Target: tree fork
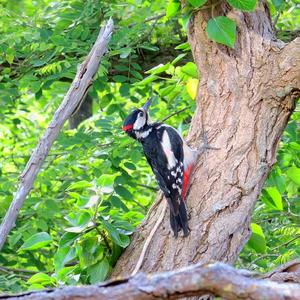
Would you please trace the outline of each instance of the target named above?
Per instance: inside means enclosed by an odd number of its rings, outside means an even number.
[[[200,158],[196,167],[187,199],[187,205],[191,217],[189,221],[191,232],[187,238],[180,237],[175,240],[170,231],[168,213],[149,244],[141,269],[146,272],[171,270],[199,262],[220,261],[233,263],[251,234],[249,227],[252,213],[266,177],[276,161],[276,152],[279,141],[295,106],[295,100],[300,96],[300,39],[298,38],[287,44],[276,39],[266,1],[260,1],[255,12],[247,13],[233,9],[223,0],[214,8],[214,16],[225,15],[235,20],[237,24],[237,39],[234,50],[208,40],[205,30],[207,22],[212,16],[210,9],[200,10],[194,14],[189,25],[188,36],[195,62],[201,75],[197,99],[197,106],[187,140],[195,149],[200,145],[203,131],[207,132],[208,142],[221,150],[207,152]],[[119,260],[111,277],[131,273],[140,257],[145,242],[151,230],[155,225],[162,209],[162,203],[154,203],[157,207],[149,212],[144,221],[133,236],[132,241]]]

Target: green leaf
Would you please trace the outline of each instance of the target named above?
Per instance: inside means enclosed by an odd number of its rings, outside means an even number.
[[[170,65],[170,63],[165,64],[167,65],[161,64],[160,64],[145,72],[147,74],[159,74],[164,72],[169,69]]]
[[[283,210],[283,206],[282,199],[281,195],[276,187],[269,187],[265,189],[270,197],[272,198],[274,205],[278,210]]]
[[[191,62],[188,62],[188,63],[181,67],[181,72],[185,73],[186,74],[191,77],[198,79],[198,72],[197,68],[195,64]]]
[[[75,240],[76,240],[79,235],[77,233],[67,232],[63,234],[59,242],[59,246],[61,247],[68,246],[72,245]]]
[[[286,173],[289,178],[294,182],[299,185],[300,185],[300,168],[295,167],[297,166],[293,166],[289,168]]]
[[[132,51],[132,49],[130,48],[123,48],[122,50],[121,48],[120,58],[127,58],[130,54]]]
[[[187,91],[190,96],[193,100],[195,100],[197,95],[198,87],[199,82],[198,79],[192,78],[188,80],[186,86]]]
[[[178,55],[171,63],[171,65],[174,65],[184,57],[188,54],[186,53],[182,53]],[[175,50],[177,48],[176,46]]]
[[[155,46],[151,45],[140,45],[139,48],[140,48],[151,51],[155,52],[159,50],[159,48]]]
[[[258,253],[265,253],[266,251],[266,242],[264,234],[262,229],[258,224],[252,223],[251,225],[252,233],[251,237],[248,242],[248,245],[252,248]]]
[[[135,164],[134,164],[130,162],[125,162],[124,165],[125,167],[131,170],[136,170],[137,169]]]
[[[207,33],[209,38],[214,41],[228,46],[232,48],[233,48],[235,43],[236,37],[236,22],[224,16],[220,16],[210,19],[207,25],[206,30]]]
[[[116,174],[104,174],[100,176],[97,180],[97,184],[101,186],[112,186],[114,182],[115,178],[118,175]]]
[[[299,144],[296,142],[291,142],[287,145],[292,149],[295,150],[300,151],[300,144]]]
[[[114,68],[119,71],[124,71],[122,72],[127,71],[129,70],[128,66],[122,65],[115,65]]]
[[[81,189],[90,187],[94,186],[89,182],[84,180],[83,181],[79,181],[72,184],[66,189],[68,190]]]
[[[36,273],[38,274],[34,274],[31,278],[28,279],[28,283],[33,284],[39,283],[43,283],[43,285],[46,285],[55,281],[55,279],[44,273]]]
[[[118,82],[122,83],[127,81],[128,79],[128,77],[123,75],[116,75],[111,78],[116,82]]]
[[[77,248],[77,253],[79,257],[80,264],[82,268],[93,265],[94,264],[98,261],[102,259],[104,254],[103,247],[99,245],[99,243],[98,238],[94,237],[92,238],[85,238],[80,245],[77,245],[76,250]]]
[[[9,64],[12,64],[14,59],[14,54],[6,54],[6,59]]]
[[[228,3],[233,7],[237,9],[238,9],[246,11],[253,11],[255,8],[257,4],[257,0],[227,0]]]
[[[188,0],[188,1],[192,6],[196,8],[200,7],[206,3],[208,1],[206,0]]]
[[[134,70],[130,70],[130,74],[134,76],[136,78],[140,80],[144,79],[143,78],[143,76],[138,72]]]
[[[88,268],[87,269],[87,273],[90,277],[90,282],[91,284],[95,284],[101,282],[105,280],[108,274],[109,270],[110,267],[107,258],[103,259],[103,260]]]
[[[59,270],[56,272],[57,276],[57,279],[61,281],[67,282],[67,281],[70,276],[70,275],[76,267],[74,266],[70,266],[72,267],[64,267]]]
[[[71,247],[67,246],[68,247],[59,248],[55,255],[54,256],[54,264],[56,272],[62,268],[63,268],[65,264],[73,260],[76,256],[76,251],[75,247]]]
[[[172,17],[180,10],[180,6],[181,6],[179,2],[175,2],[171,0],[167,6],[166,11],[166,17],[168,18]]]
[[[115,188],[115,192],[122,197],[127,200],[131,200],[133,197],[133,196],[130,191],[128,191],[125,187],[118,185],[120,186],[116,186]]]
[[[159,77],[155,75],[151,75],[145,78],[141,81],[136,83],[135,85],[139,86],[146,85],[159,78]]]
[[[280,169],[275,167],[269,176],[267,183],[268,186],[276,186],[279,192],[282,194],[286,191],[286,177],[282,175],[282,173]]]
[[[121,208],[124,211],[128,212],[129,210],[125,204],[124,204],[120,198],[116,196],[112,196],[110,200],[113,206],[117,208]]]
[[[280,10],[285,1],[283,0],[272,0],[272,2],[274,6],[276,9],[276,10]]]
[[[33,250],[41,248],[47,245],[52,242],[52,239],[50,235],[46,232],[41,232],[35,234],[26,240],[19,250]]]
[[[113,242],[122,247],[123,248],[127,247],[129,245],[130,241],[129,237],[125,235],[120,234],[117,230],[112,224],[108,222],[103,219],[102,222],[104,226],[108,232]]]

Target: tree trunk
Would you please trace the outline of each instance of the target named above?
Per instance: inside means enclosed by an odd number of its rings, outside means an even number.
[[[195,62],[201,75],[197,100],[197,106],[188,137],[188,142],[195,147],[199,147],[203,131],[207,132],[208,142],[221,150],[210,150],[200,157],[192,179],[187,201],[190,218],[189,223],[192,233],[186,238],[180,237],[175,239],[170,230],[168,211],[150,242],[141,267],[143,271],[150,272],[174,269],[199,262],[219,261],[234,263],[250,235],[249,225],[254,207],[266,178],[276,160],[276,152],[279,141],[300,93],[300,38],[287,44],[276,40],[271,22],[268,7],[262,0],[254,13],[248,13],[234,10],[224,1],[214,9],[214,16],[225,15],[237,21],[237,40],[234,49],[209,41],[205,31],[206,24],[211,17],[211,9],[198,11],[190,22],[188,36]],[[122,255],[114,269],[113,276],[130,274],[135,267],[145,242],[161,213],[165,200],[159,202],[159,197],[156,203],[134,235],[131,244]]]

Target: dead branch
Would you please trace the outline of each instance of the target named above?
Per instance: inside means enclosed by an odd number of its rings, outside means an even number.
[[[66,120],[68,119],[81,103],[93,81],[93,78],[98,69],[98,66],[101,58],[107,50],[107,46],[113,31],[113,22],[111,18],[104,27],[103,26],[93,47],[83,63],[79,67],[70,88],[59,107],[55,113],[52,120],[31,156],[21,176],[19,187],[9,208],[2,222],[0,229],[0,251],[5,241],[7,236],[15,224],[18,213],[31,189],[38,173],[39,173],[53,143],[57,137]]]
[[[273,280],[271,281],[284,282],[292,282],[299,283],[300,285],[300,259],[295,259],[282,265],[271,271],[259,277],[259,278]]]
[[[122,279],[108,281],[100,285],[73,287],[66,287],[41,291],[37,291],[14,295],[1,295],[0,299],[30,300],[41,299],[69,300],[74,299],[78,300],[83,299],[99,300],[118,299],[142,300],[159,299],[179,299],[183,297],[196,296],[206,294],[210,294],[232,300],[238,299],[275,300],[284,299],[295,300],[300,299],[300,285],[293,283],[275,283],[271,281],[260,279],[254,279],[244,276],[242,272],[228,265],[220,263],[200,265],[199,264],[187,267],[174,271],[159,273],[148,275],[141,273],[131,277]]]

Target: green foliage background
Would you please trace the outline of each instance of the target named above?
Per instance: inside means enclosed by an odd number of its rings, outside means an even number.
[[[152,119],[159,120],[179,110],[186,109],[166,122],[186,134],[195,108],[194,91],[197,86],[198,75],[186,39],[186,24],[193,9],[200,9],[207,1],[191,1],[181,12],[179,1],[151,1],[129,0],[124,1],[78,0],[58,1],[0,0],[0,120],[0,220],[4,216],[18,185],[18,179],[35,146],[69,87],[75,75],[78,63],[82,61],[95,40],[102,22],[112,16],[117,26],[110,45],[110,50],[103,60],[89,94],[94,98],[93,116],[80,125],[77,130],[68,130],[67,125],[55,143],[18,218],[17,223],[0,255],[0,291],[13,292],[67,284],[94,283],[103,281],[108,275],[122,251],[130,242],[130,236],[141,221],[153,201],[157,187],[153,175],[145,161],[140,147],[121,132],[122,120],[131,109],[142,105],[150,95],[156,97],[151,112]],[[240,256],[237,265],[262,271],[300,255],[299,196],[300,176],[299,111],[295,111],[281,141],[278,161],[268,179],[254,213],[252,228],[253,234]],[[277,1],[269,3],[274,19],[280,11],[277,27],[282,38],[288,39],[290,31],[296,30],[300,23],[300,10],[295,1]],[[235,32],[231,32],[231,41],[217,41],[232,47],[235,39]],[[230,0],[230,4],[234,6],[236,1]],[[154,16],[159,16],[151,20],[146,19]]]

